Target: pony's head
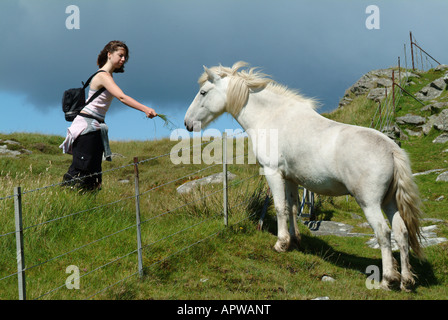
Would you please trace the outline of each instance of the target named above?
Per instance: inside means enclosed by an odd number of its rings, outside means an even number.
[[[211,122],[219,116],[226,110],[227,100],[227,94],[228,78],[222,78],[214,71],[204,66],[204,75],[202,75],[199,82],[200,84],[200,89],[187,111],[186,113],[184,122],[188,131],[200,131],[201,127],[206,127]]]
[[[237,71],[248,64],[239,60],[231,68],[221,66],[209,68],[204,66],[204,72],[200,77],[198,81],[200,88],[198,93],[188,109],[185,116],[185,126],[190,131],[198,131],[202,128],[204,128],[211,122],[223,113],[228,112],[235,116],[240,112],[248,100],[250,90],[265,88],[272,80],[266,77],[266,75],[256,72],[254,67],[247,71]]]

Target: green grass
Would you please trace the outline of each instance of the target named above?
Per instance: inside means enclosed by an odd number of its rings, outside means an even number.
[[[229,227],[224,227],[222,212],[222,194],[220,185],[203,187],[191,194],[180,196],[175,191],[182,183],[221,171],[221,165],[195,173],[208,166],[188,164],[173,165],[169,157],[156,157],[169,153],[176,143],[168,140],[111,142],[111,150],[124,156],[103,164],[103,189],[97,193],[82,193],[58,185],[71,162],[71,156],[61,154],[58,146],[64,137],[17,133],[9,135],[0,134],[0,139],[20,142],[19,150],[27,149],[33,152],[16,158],[0,157],[0,198],[13,194],[14,186],[22,186],[25,253],[27,293],[29,299],[198,299],[278,299],[299,300],[327,296],[333,299],[401,300],[448,299],[448,243],[426,248],[427,261],[422,263],[410,258],[418,279],[416,290],[410,293],[367,289],[365,270],[370,265],[382,266],[380,250],[368,248],[365,243],[370,237],[313,236],[305,226],[301,225],[302,245],[300,250],[278,253],[273,250],[277,229],[274,209],[271,202],[261,231],[257,230],[258,218],[266,196],[267,187],[264,177],[249,178],[259,173],[257,165],[229,165],[228,170],[238,175],[237,180],[231,181]],[[446,167],[446,156],[442,152],[448,146],[431,144],[439,132],[432,130],[428,136],[414,137],[400,142],[410,156],[414,172]],[[372,233],[371,229],[357,225],[366,221],[360,208],[351,197],[316,197],[318,218],[348,223],[355,226],[353,232]],[[444,219],[444,223],[437,223],[439,236],[448,237],[447,209],[448,199],[436,201],[439,196],[446,195],[446,183],[435,182],[436,174],[415,177],[424,203],[425,217]],[[377,105],[361,96],[354,99],[353,103],[326,116],[338,121],[369,126]],[[133,156],[142,160],[156,158],[139,164],[141,210],[144,276],[140,280],[137,268]],[[17,265],[14,233],[0,237],[0,279],[16,272]],[[14,231],[14,204],[12,198],[0,200],[0,235]],[[0,280],[0,299],[17,299],[17,275]],[[81,277],[79,290],[69,290],[64,286],[68,275],[65,271],[69,265],[78,266]],[[420,113],[421,106],[414,100],[403,97],[396,114]],[[406,88],[413,93],[439,75],[431,71],[422,75],[421,82]],[[337,280],[332,283],[321,282],[325,274]],[[159,187],[167,181],[178,180],[168,185]]]

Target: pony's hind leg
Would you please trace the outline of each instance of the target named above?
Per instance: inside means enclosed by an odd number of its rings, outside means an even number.
[[[410,291],[415,284],[414,275],[411,270],[411,266],[409,260],[409,244],[408,231],[404,222],[399,213],[395,200],[393,200],[383,206],[383,210],[384,210],[391,224],[395,239],[398,245],[400,251],[401,273],[401,281],[400,288],[404,291]]]
[[[298,215],[298,184],[288,180],[286,180],[286,188],[285,193],[286,191],[287,206],[287,210],[289,213],[289,224],[290,244],[290,248],[298,249],[300,246],[300,233],[298,227],[297,221]]]
[[[379,205],[373,205],[369,206],[361,206],[369,223],[373,229],[381,250],[382,258],[382,265],[383,271],[381,285],[382,288],[388,290],[397,286],[400,282],[400,273],[396,269],[396,262],[392,255],[391,242],[391,231],[384,218],[381,209]]]

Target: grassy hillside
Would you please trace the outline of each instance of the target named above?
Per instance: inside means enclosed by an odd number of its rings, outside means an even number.
[[[59,185],[63,174],[71,163],[71,157],[60,153],[58,146],[64,137],[17,133],[8,135],[0,134],[1,141],[12,140],[19,143],[8,147],[23,152],[19,157],[0,157],[0,199],[0,261],[0,299],[17,299],[16,253],[14,233],[14,207],[12,198],[3,198],[13,194],[14,186],[21,186],[24,192],[23,205],[27,292],[29,299],[308,299],[325,296],[335,299],[446,299],[448,295],[448,243],[426,248],[427,262],[420,263],[410,258],[419,280],[415,292],[409,293],[367,289],[365,270],[370,265],[382,266],[380,250],[369,248],[365,243],[370,237],[314,236],[304,225],[300,226],[302,233],[302,249],[280,254],[272,250],[276,240],[276,225],[274,209],[271,202],[262,231],[257,231],[257,222],[266,197],[267,186],[256,165],[231,164],[227,169],[238,176],[229,183],[230,214],[228,228],[223,225],[221,185],[203,187],[191,194],[178,195],[176,189],[181,183],[222,171],[222,166],[186,164],[172,165],[169,156],[157,157],[168,154],[176,143],[166,140],[135,142],[111,142],[112,152],[120,154],[111,162],[103,162],[103,189],[97,193],[82,193]],[[410,155],[414,172],[446,167],[446,145],[436,145],[431,142],[439,132],[432,130],[428,136],[412,137],[400,142]],[[373,233],[361,223],[366,222],[360,209],[353,199],[345,197],[317,197],[318,219],[338,221],[355,225],[353,232]],[[425,206],[426,217],[446,220],[437,224],[439,236],[448,237],[448,199],[435,201],[446,193],[446,183],[435,182],[436,173],[416,177]],[[377,104],[360,95],[349,105],[326,116],[338,121],[369,126]],[[141,160],[155,158],[139,164],[144,277],[139,279],[137,269],[133,156]],[[69,275],[65,269],[72,264],[80,269],[80,290],[68,290],[64,284]],[[414,100],[403,98],[396,116],[412,113],[419,114],[421,108]],[[412,92],[417,91],[438,74],[430,70],[406,89]],[[333,276],[336,282],[322,282],[323,275]],[[423,225],[434,224],[427,221]]]

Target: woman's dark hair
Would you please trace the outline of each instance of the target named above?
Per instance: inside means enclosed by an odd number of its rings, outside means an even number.
[[[98,56],[97,60],[97,64],[99,68],[101,68],[106,64],[108,57],[108,53],[112,53],[116,51],[120,48],[121,48],[125,49],[126,53],[126,58],[125,63],[128,61],[129,57],[129,51],[127,46],[124,42],[116,40],[112,41],[110,41],[103,49]],[[116,73],[123,73],[124,71],[124,64],[119,68],[114,70],[113,72]]]

